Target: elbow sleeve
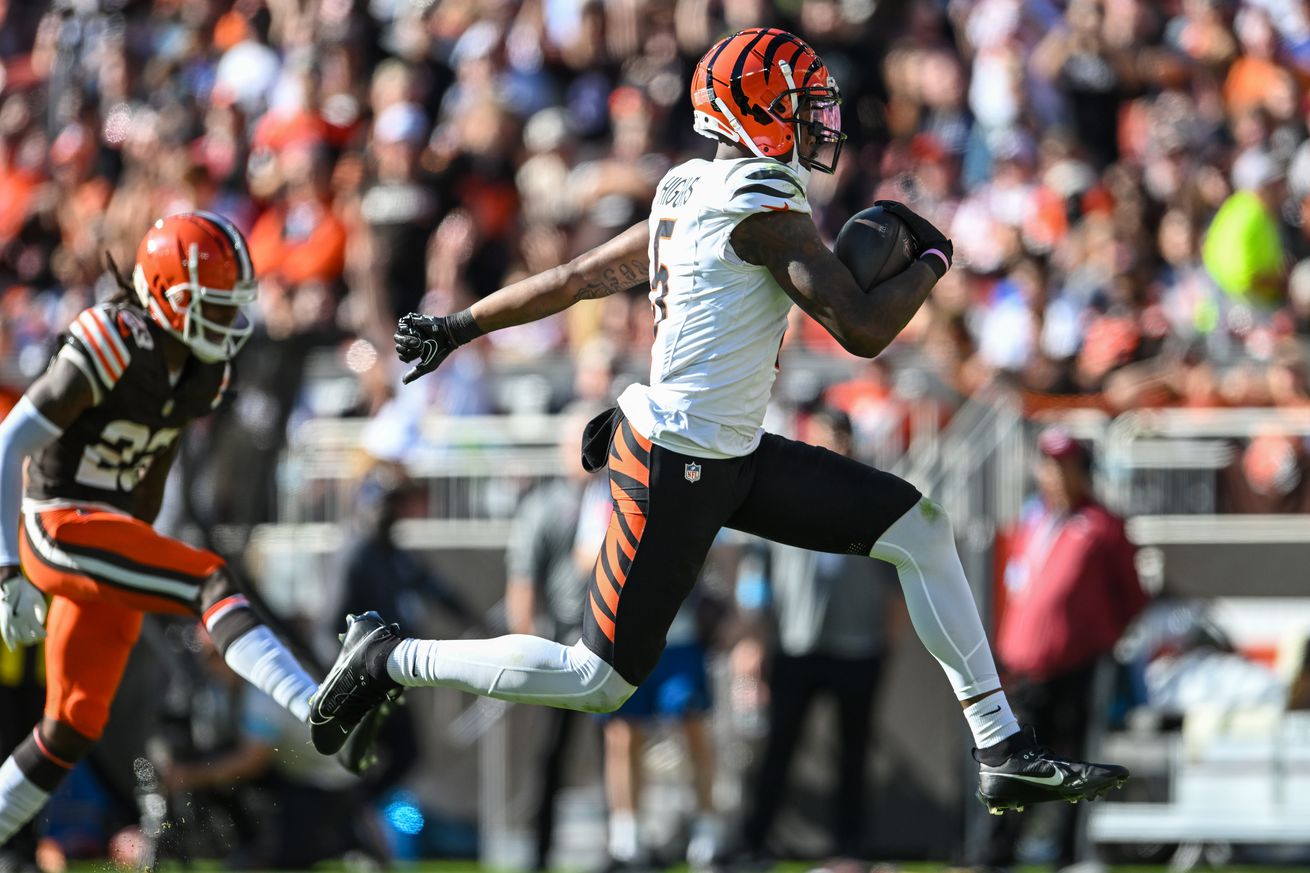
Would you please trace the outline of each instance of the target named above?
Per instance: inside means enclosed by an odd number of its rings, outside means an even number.
[[[40,413],[25,395],[0,424],[0,566],[19,564],[18,529],[23,487],[23,462],[25,458],[49,444],[61,435],[62,430]]]

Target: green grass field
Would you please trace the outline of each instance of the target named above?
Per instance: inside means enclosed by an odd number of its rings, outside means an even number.
[[[440,861],[396,866],[396,870],[406,873],[511,873],[482,867],[473,862],[459,861]],[[1309,867],[1277,866],[1254,867],[1250,866],[1229,866],[1222,868],[1225,873],[1309,873]],[[67,873],[122,873],[121,869],[106,862],[80,862],[69,866]],[[213,873],[223,868],[214,862],[203,862],[189,867],[174,864],[163,866],[159,873]],[[914,862],[892,865],[905,873],[944,873],[948,868],[941,864]],[[814,862],[787,862],[776,866],[771,873],[807,873],[820,865]],[[1112,873],[1168,873],[1168,866],[1123,865],[1111,867]],[[340,873],[346,868],[336,864],[323,864],[314,869],[320,873]],[[1013,873],[1049,873],[1049,868],[1034,866],[1020,866]],[[685,866],[668,868],[667,873],[689,873]],[[562,870],[557,873],[585,873],[587,872]]]

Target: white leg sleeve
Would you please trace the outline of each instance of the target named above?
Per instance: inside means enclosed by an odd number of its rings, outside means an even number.
[[[889,562],[896,567],[912,623],[919,638],[944,669],[958,699],[963,700],[1001,688],[997,671],[973,596],[958,556],[949,520],[941,507],[926,497],[891,526],[875,544],[870,556]]]
[[[390,654],[387,665],[389,675],[403,686],[445,686],[503,700],[593,712],[609,712],[618,708],[636,689],[580,641],[571,647],[529,635],[509,635],[487,640],[404,640]]]
[[[50,795],[25,777],[11,755],[0,766],[0,847],[7,843],[11,837],[39,812],[49,798]]]
[[[258,625],[229,644],[223,654],[226,663],[231,669],[248,682],[266,693],[300,721],[308,721],[309,701],[318,686],[281,641],[265,625]]]

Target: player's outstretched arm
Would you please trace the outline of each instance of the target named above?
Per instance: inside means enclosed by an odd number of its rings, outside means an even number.
[[[507,286],[474,304],[470,310],[479,327],[488,332],[537,320],[559,312],[582,300],[600,299],[648,282],[649,268],[648,250],[649,230],[645,221],[631,227],[616,237],[580,255],[568,263]]]
[[[39,641],[44,635],[45,601],[43,595],[22,576],[19,569],[18,524],[22,495],[23,464],[26,457],[52,442],[86,409],[94,403],[93,388],[81,372],[67,359],[60,357],[31,387],[0,425],[0,586],[0,643],[12,649]]]
[[[878,285],[876,291],[866,292],[843,263],[826,247],[811,217],[806,213],[782,211],[749,215],[734,230],[730,241],[738,256],[750,263],[765,266],[784,290],[801,309],[822,325],[848,352],[871,359],[885,349],[919,309],[939,277],[924,261],[916,261],[900,274]]]
[[[648,249],[649,229],[643,221],[567,263],[509,285],[480,300],[467,310],[447,316],[424,316],[412,313],[401,318],[395,337],[396,351],[402,361],[416,363],[403,379],[408,383],[433,370],[457,347],[488,332],[541,319],[559,312],[582,300],[598,299],[647,283],[649,267]]]

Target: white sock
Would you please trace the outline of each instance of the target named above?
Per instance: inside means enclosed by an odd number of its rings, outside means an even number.
[[[977,748],[987,747],[1019,730],[1005,696],[971,590],[958,557],[950,523],[941,507],[925,497],[890,527],[877,542],[869,555],[895,565],[913,626],[922,643],[941,665],[960,701],[996,691],[968,709],[978,711],[977,719],[966,714]],[[1001,711],[984,716],[984,712],[999,705]]]
[[[48,800],[50,795],[28,780],[11,755],[0,766],[0,847],[6,844],[13,835],[35,816]]]
[[[722,820],[716,813],[701,811],[692,822],[686,860],[695,869],[705,869],[710,867],[723,841],[723,827]]]
[[[509,635],[487,640],[430,640],[408,639],[401,642],[388,657],[387,667],[390,677],[403,686],[445,686],[503,700],[553,706],[591,712],[612,712],[636,689],[580,641],[571,647],[529,635]]]
[[[981,749],[995,744],[1018,732],[1020,728],[1003,691],[999,691],[974,703],[964,709],[964,714],[974,737],[976,747]]]
[[[610,813],[609,820],[609,853],[612,859],[620,861],[634,861],[639,853],[639,829],[635,814],[628,810],[617,810]]]
[[[303,723],[308,719],[310,698],[317,689],[317,685],[281,641],[265,625],[259,625],[243,634],[230,644],[224,654],[224,660],[230,668],[248,682],[266,693]]]

